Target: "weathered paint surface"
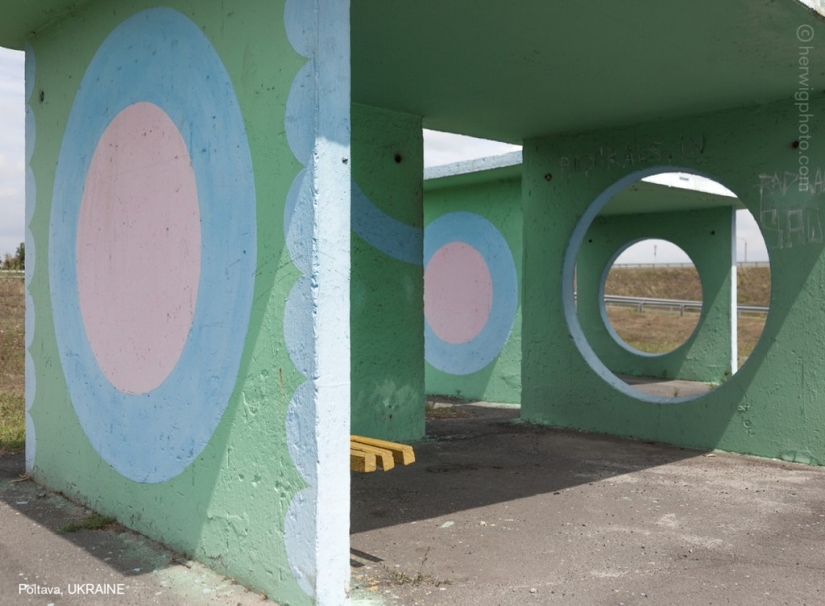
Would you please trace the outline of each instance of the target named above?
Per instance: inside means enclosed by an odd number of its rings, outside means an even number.
[[[464,242],[451,242],[440,247],[431,257],[427,265],[424,278],[426,286],[424,302],[426,320],[436,337],[450,344],[466,343],[477,336],[488,322],[490,316],[493,298],[492,278],[484,257],[472,246]]]
[[[229,76],[212,45],[193,21],[171,9],[149,9],[129,17],[109,34],[87,67],[70,112],[56,167],[49,236],[49,275],[58,350],[74,408],[94,449],[123,475],[139,482],[161,482],[179,474],[205,447],[223,415],[235,385],[250,314],[256,261],[255,185],[245,126]],[[163,172],[145,164],[147,157],[168,169],[172,181],[156,191],[146,188],[145,180],[129,180],[149,172],[155,185],[161,185]],[[150,112],[166,136],[150,137],[146,101],[158,107]],[[191,150],[191,169],[178,157],[184,140]],[[197,289],[198,297],[195,316],[189,320],[185,309]],[[156,282],[159,289],[138,293],[130,289],[143,290]],[[181,134],[183,141],[169,143]],[[226,203],[230,191],[234,204]]]
[[[811,174],[807,185],[799,180],[800,151],[791,146],[798,119],[793,99],[756,110],[726,112],[673,122],[533,140],[525,144],[523,200],[525,235],[524,329],[522,415],[528,420],[704,448],[714,448],[810,463],[825,462],[825,448],[820,436],[825,420],[820,394],[825,392],[823,299],[825,287],[821,222],[825,192],[821,144],[821,126],[810,122],[811,143],[805,154]],[[577,255],[589,225],[600,209],[595,200],[602,201],[640,177],[676,169],[698,173],[718,181],[733,191],[760,222],[770,251],[772,268],[772,305],[762,338],[743,367],[716,390],[693,399],[675,399],[665,403],[630,390],[610,373],[592,352],[574,310],[572,276]],[[611,163],[595,161],[590,170],[562,172],[560,167],[577,159],[598,156],[601,149],[621,150]],[[820,96],[810,101],[810,113],[825,111],[825,100]],[[792,233],[786,227],[806,226]]]
[[[79,213],[76,242],[77,286],[83,324],[95,360],[108,381],[123,393],[140,394],[155,390],[172,372],[184,348],[193,324],[201,266],[201,230],[196,177],[187,147],[176,125],[159,106],[141,101],[124,109],[114,118],[101,136],[87,171]]]
[[[482,267],[491,277],[491,309],[484,314],[484,324],[467,338],[457,341],[450,341],[437,334],[429,321],[430,316],[436,319],[448,313],[454,317],[465,314],[472,318],[477,314],[474,308],[477,303],[463,299],[456,299],[452,289],[440,291],[435,283],[429,299],[431,306],[425,310],[426,324],[425,328],[426,358],[429,363],[443,371],[455,374],[469,374],[485,367],[498,355],[509,337],[518,306],[518,281],[511,251],[506,241],[492,223],[475,213],[461,211],[443,215],[428,225],[425,234],[424,266],[428,271],[433,259],[451,245],[463,245],[471,249],[481,258]],[[452,288],[461,287],[462,273],[479,269],[465,266],[453,266],[457,273]],[[454,303],[470,303],[469,308],[457,312],[453,310],[447,311]]]
[[[298,127],[309,128],[308,153],[316,155],[310,192],[337,190],[342,198],[311,199],[311,220],[298,223],[311,247],[305,260],[288,248],[284,225],[288,194],[307,157],[294,154],[284,128],[290,91],[304,61],[287,38],[284,3],[254,0],[225,13],[218,2],[171,0],[162,9],[141,0],[124,0],[115,7],[93,4],[34,36],[27,56],[29,181],[27,193],[28,249],[27,361],[28,461],[33,476],[135,529],[191,555],[286,604],[345,603],[348,503],[346,499],[349,398],[346,300],[349,253],[341,234],[349,234],[347,144],[348,68],[339,69],[332,81],[321,76],[317,96],[338,101],[318,111],[311,95]],[[322,285],[308,293],[316,314],[310,329],[297,328],[301,350],[319,333],[335,336],[324,352],[310,353],[311,373],[284,334],[289,295],[303,273]],[[122,296],[123,276],[101,258],[104,250],[131,272],[127,285],[144,283],[141,343],[132,348],[127,331],[94,332],[106,313],[130,317]],[[312,521],[299,552],[309,564],[298,577],[287,553],[284,531],[290,505],[298,494]],[[348,58],[345,4],[325,1],[307,25],[321,24],[331,53]],[[163,162],[148,178],[131,180],[120,168],[143,168],[140,158]],[[288,430],[288,405],[304,393],[300,431]],[[96,360],[119,343],[124,347],[105,374]],[[125,364],[152,357],[144,382]],[[338,249],[338,261],[326,266],[316,255]],[[312,49],[321,34],[309,27],[303,41]],[[151,314],[161,309],[174,310],[168,322]],[[313,479],[321,496],[305,491]],[[333,436],[313,450],[319,435]],[[111,310],[101,305],[108,289]],[[333,297],[317,291],[332,285]],[[345,209],[335,216],[325,205]]]
[[[731,351],[736,318],[731,301],[735,299],[735,283],[731,280],[732,252],[731,240],[735,229],[735,212],[732,207],[689,211],[601,216],[596,218],[588,230],[577,255],[577,311],[580,324],[590,347],[612,373],[721,383],[734,372],[735,352]],[[696,329],[686,342],[672,351],[661,354],[646,354],[627,346],[615,332],[605,315],[603,301],[605,280],[614,260],[628,244],[647,238],[657,238],[667,240],[681,247],[693,261],[701,281],[703,296],[703,309]]]
[[[436,180],[427,183],[425,195],[425,305],[426,373],[427,393],[512,403],[520,402],[521,320],[519,310],[519,289],[521,238],[520,178],[495,179],[480,173],[476,177],[463,176],[463,184],[450,184]]]
[[[424,435],[424,351],[422,238],[423,220],[422,196],[423,144],[420,117],[355,105],[353,109],[353,189],[352,226],[353,230],[351,299],[352,303],[352,427],[355,434],[398,441],[418,439]]]

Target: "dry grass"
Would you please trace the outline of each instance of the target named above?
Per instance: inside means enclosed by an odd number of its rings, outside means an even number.
[[[686,340],[692,334],[698,320],[698,314],[687,312],[682,316],[677,312],[647,309],[642,313],[630,308],[609,306],[607,310],[612,325],[625,342],[636,349],[650,353],[662,353],[673,350]],[[738,346],[740,367],[751,353],[762,333],[766,317],[762,315],[741,315],[738,319]]]
[[[25,293],[23,280],[18,278],[0,278],[0,453],[23,450],[25,444],[24,391],[25,344],[24,331]]]
[[[614,329],[627,344],[641,351],[649,353],[662,353],[673,350],[688,339],[695,329],[699,317],[697,313],[686,312],[684,316],[680,316],[678,312],[671,312],[664,310],[646,308],[642,314],[635,309],[616,306],[607,306],[608,317]]]
[[[771,279],[770,268],[766,267],[737,268],[737,291],[739,304],[766,306],[770,306],[770,296],[771,292],[770,283]]]
[[[613,267],[609,273],[605,288],[605,293],[612,295],[651,298],[663,298],[683,300],[701,300],[702,296],[701,284],[698,273],[694,267],[669,268],[665,267],[646,268],[633,268]]]
[[[698,275],[695,268],[668,268],[664,267],[648,268],[632,268],[614,267],[609,273],[605,288],[606,293],[613,295],[654,298],[664,298],[696,301],[702,299],[702,293]],[[742,267],[737,269],[737,291],[739,304],[768,306],[770,302],[770,267]]]
[[[698,314],[687,311],[683,317],[676,312],[659,309],[645,309],[643,314],[624,307],[608,307],[608,315],[614,328],[626,343],[637,349],[650,353],[662,353],[670,351],[685,341],[692,333],[698,321]],[[694,268],[613,268],[609,274],[605,289],[608,294],[639,297],[691,300],[701,300],[702,294],[698,274]],[[737,297],[740,304],[768,306],[770,302],[770,267],[744,267],[737,270]],[[766,316],[758,315],[739,315],[738,326],[739,365],[743,363],[751,353],[763,330]]]

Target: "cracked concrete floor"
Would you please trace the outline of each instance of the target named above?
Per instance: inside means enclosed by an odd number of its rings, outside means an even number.
[[[351,558],[355,602],[366,604],[476,606],[542,604],[591,605],[812,605],[825,603],[825,469],[719,453],[706,453],[661,445],[513,423],[519,412],[475,404],[444,409],[462,417],[428,420],[428,439],[416,445],[417,463],[385,473],[353,474]]]

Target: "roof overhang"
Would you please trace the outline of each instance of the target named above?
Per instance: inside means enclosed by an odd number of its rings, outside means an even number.
[[[426,128],[516,143],[529,138],[564,132],[579,132],[677,118],[742,107],[751,107],[790,98],[799,87],[799,53],[807,51],[810,68],[809,85],[812,91],[825,91],[825,18],[798,0],[695,0],[691,2],[664,2],[657,0],[594,3],[563,0],[449,0],[418,0],[414,1],[354,0],[352,4],[352,95],[356,102],[422,116]],[[809,44],[800,40],[797,34],[801,25],[813,39]]]
[[[23,51],[27,39],[44,29],[66,17],[88,2],[88,0],[4,0],[2,8],[2,19],[0,19],[0,46]]]
[[[759,105],[790,98],[799,87],[799,54],[806,52],[809,66],[808,85],[811,91],[825,91],[825,18],[813,8],[818,0],[762,0],[695,0],[691,2],[664,2],[657,0],[599,3],[558,0],[449,0],[352,0],[352,95],[355,102],[421,116],[427,128],[513,142],[554,133],[583,131]],[[74,13],[88,0],[4,0],[0,25],[0,45],[21,50],[29,37]],[[810,44],[798,39],[800,25],[808,28]]]

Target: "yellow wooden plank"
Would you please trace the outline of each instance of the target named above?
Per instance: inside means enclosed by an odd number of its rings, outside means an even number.
[[[369,453],[362,451],[350,450],[350,458],[351,470],[359,472],[374,472],[377,468],[376,458],[374,454]]]
[[[412,446],[360,436],[352,435],[350,441],[391,451],[396,464],[408,465],[415,462],[415,456]]]
[[[390,471],[395,465],[392,452],[388,450],[355,442],[351,442],[351,449],[357,451],[368,453],[375,456],[378,467],[384,471]]]

